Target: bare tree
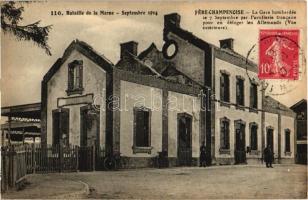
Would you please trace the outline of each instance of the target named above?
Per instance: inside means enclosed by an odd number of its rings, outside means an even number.
[[[24,11],[24,7],[22,6],[17,6],[15,2],[9,1],[11,2],[8,2],[2,3],[1,8],[1,27],[4,33],[10,33],[14,35],[18,40],[31,41],[33,42],[40,47],[44,49],[47,55],[51,55],[50,47],[47,43],[48,37],[48,35],[52,27],[52,25],[44,26],[39,26],[40,21],[35,22],[27,25],[20,25],[19,23],[23,20],[22,15]]]

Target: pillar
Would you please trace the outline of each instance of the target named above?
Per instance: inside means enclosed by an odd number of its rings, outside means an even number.
[[[23,127],[22,138],[22,142],[24,145],[25,135],[25,129]]]
[[[1,142],[1,146],[4,146],[4,141],[5,139],[4,134],[4,130],[2,129]]]
[[[8,119],[8,126],[9,124],[8,129],[8,144],[10,147],[11,143],[11,116],[9,116]]]

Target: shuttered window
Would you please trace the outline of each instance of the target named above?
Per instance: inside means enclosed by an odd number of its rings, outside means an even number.
[[[221,101],[228,102],[229,102],[229,95],[230,97],[229,92],[230,94],[229,89],[229,75],[225,73],[221,73],[220,82],[220,97]]]
[[[258,101],[257,85],[253,83],[252,82],[250,89],[250,107],[257,109]]]
[[[229,137],[229,120],[226,118],[222,118],[220,121],[220,148],[223,149],[228,149],[230,148]]]
[[[68,87],[67,91],[68,95],[73,94],[81,94],[83,89],[83,61],[81,60],[76,60],[74,61],[68,65]]]
[[[237,78],[236,81],[236,101],[237,105],[245,106],[244,105],[244,80],[240,78]]]

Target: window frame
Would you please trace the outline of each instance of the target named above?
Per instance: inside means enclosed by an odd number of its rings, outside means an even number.
[[[255,83],[251,83],[250,88],[250,105],[251,109],[253,109],[257,110],[258,108],[258,85]]]
[[[52,110],[52,145],[58,145],[62,144],[65,146],[69,146],[70,144],[70,139],[69,141],[70,135],[70,122],[69,124],[70,116],[70,112],[69,108],[59,108],[61,109],[56,109]],[[62,129],[64,124],[61,124],[65,122],[63,119],[66,115],[67,119],[66,120],[67,124],[66,128],[67,133],[66,134],[67,136],[65,142],[61,143],[61,142],[63,139],[63,133]],[[56,133],[54,121],[54,116],[57,115],[58,115],[58,131],[61,131],[57,133]],[[55,143],[55,138],[57,138],[58,141],[56,142]],[[56,134],[58,134],[57,137],[56,136]]]
[[[291,131],[290,129],[286,129],[284,130],[285,136],[284,134],[285,138],[285,153],[286,155],[291,154]],[[287,141],[287,133],[288,135],[288,144]],[[287,148],[288,145],[288,150]]]
[[[68,96],[75,94],[82,94],[83,90],[84,90],[83,85],[83,61],[81,60],[74,60],[74,61],[68,64],[68,76],[67,89],[66,91]],[[79,76],[78,86],[76,86],[76,82],[75,71],[76,68],[78,68]]]
[[[254,122],[253,122],[249,124],[250,138],[250,150],[253,152],[257,152],[258,150],[258,124]],[[253,143],[252,137],[253,139],[252,135],[253,137],[253,128],[255,128],[255,143],[256,141],[255,145],[256,147],[257,148],[253,149],[252,141]]]
[[[230,103],[230,73],[228,73],[228,72],[224,70],[220,70],[220,101],[223,103]]]
[[[244,107],[245,105],[245,80],[244,78],[240,76],[236,76],[236,105],[239,107]],[[240,84],[239,86],[240,81],[242,84],[242,90],[240,90]],[[242,100],[241,101],[241,102],[238,101]],[[241,99],[240,97],[241,95]]]
[[[146,153],[151,154],[151,150],[154,148],[151,145],[151,117],[152,113],[150,109],[142,106],[143,107],[134,107],[133,110],[134,119],[133,128],[133,147],[132,145],[133,152],[134,154],[139,153]],[[137,112],[138,112],[141,111],[148,112],[148,146],[137,146]]]
[[[230,154],[230,119],[226,118],[228,117],[224,117],[220,119],[220,145],[219,152],[222,154]],[[224,131],[222,130],[222,126],[224,123]],[[226,126],[225,124],[227,124],[227,128]]]

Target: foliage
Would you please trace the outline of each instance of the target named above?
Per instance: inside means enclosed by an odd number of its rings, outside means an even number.
[[[24,8],[23,6],[17,7],[16,2],[9,1],[11,2],[8,2],[2,3],[1,8],[1,27],[4,33],[11,33],[16,36],[17,40],[31,41],[35,43],[37,45],[45,50],[46,54],[51,55],[50,46],[49,47],[47,43],[48,37],[48,35],[52,27],[51,25],[45,26],[39,26],[40,22],[40,21],[35,22],[31,24],[25,25],[20,25],[19,23],[23,20],[22,15]]]

